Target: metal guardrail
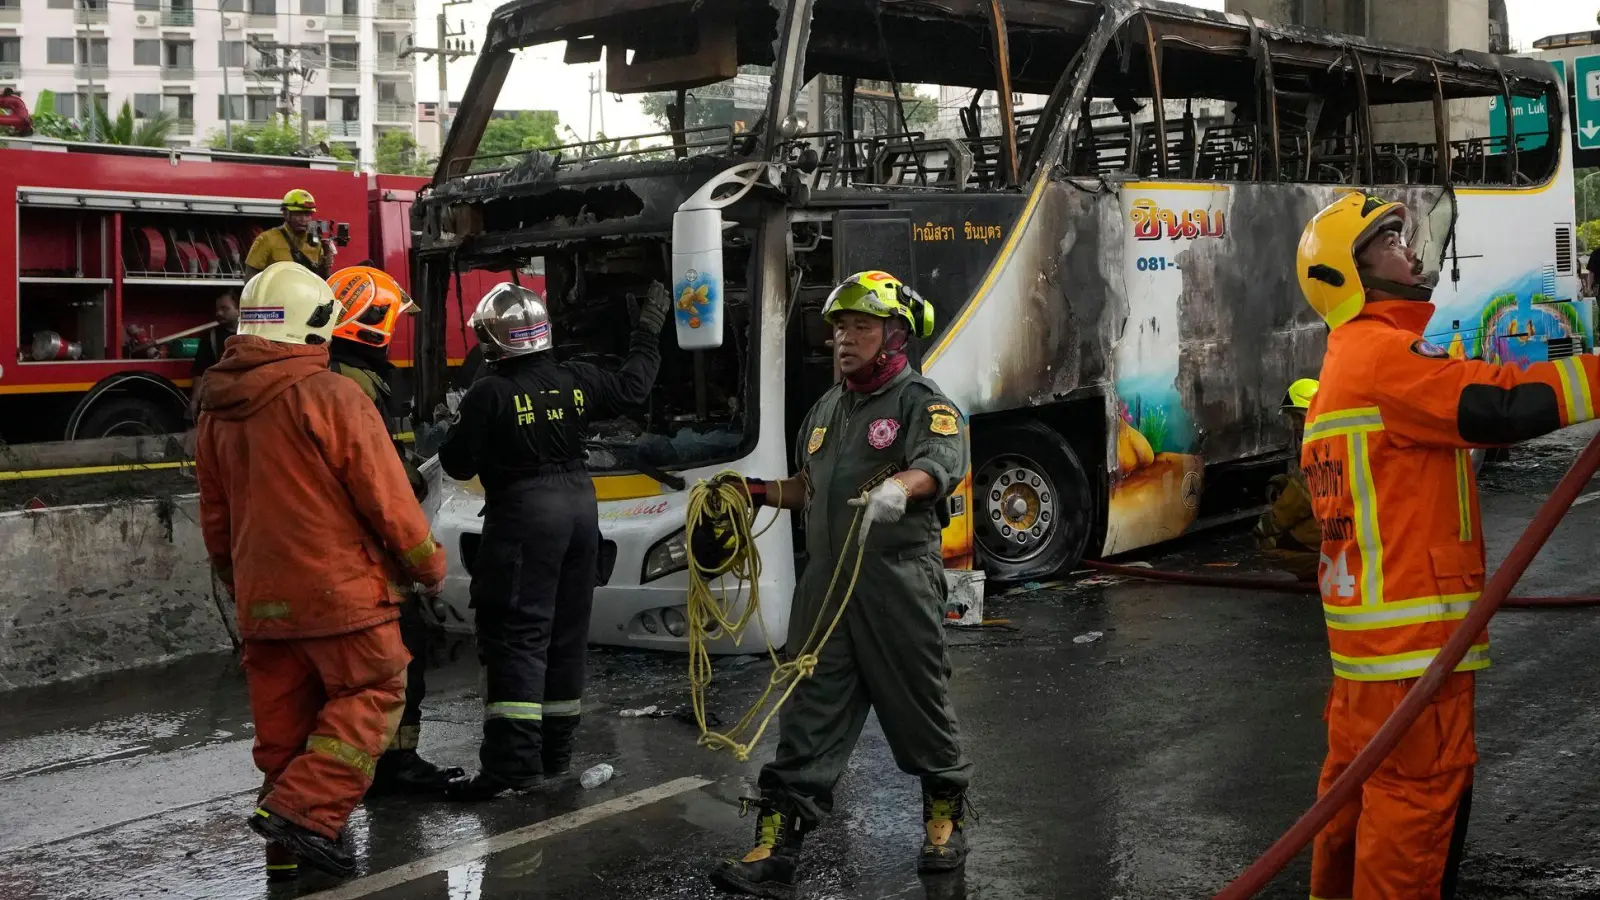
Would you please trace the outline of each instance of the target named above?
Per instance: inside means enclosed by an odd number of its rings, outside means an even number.
[[[325,30],[331,32],[360,32],[360,16],[332,15],[324,16]]]
[[[167,81],[192,81],[195,77],[195,68],[191,65],[189,66],[163,66],[161,73],[162,80]]]
[[[74,22],[81,25],[92,24],[106,24],[108,20],[108,9],[102,6],[90,8],[75,8],[74,13]]]
[[[22,20],[22,11],[20,7],[16,6],[4,6],[0,8],[0,23],[9,24],[19,24]]]
[[[171,133],[182,136],[192,136],[195,132],[196,124],[193,119],[177,119]]]
[[[358,121],[329,121],[326,126],[329,136],[335,138],[351,138],[358,139],[362,136],[363,128],[362,122]]]
[[[403,58],[394,52],[379,52],[376,57],[376,70],[384,72],[411,72],[413,65],[413,58],[408,56]]]
[[[379,19],[400,19],[410,21],[414,21],[416,17],[416,7],[414,3],[402,2],[392,2],[392,0],[379,0],[375,8],[375,17]]]
[[[102,82],[109,77],[109,67],[105,64],[96,64],[92,65],[76,64],[74,68],[74,74],[77,79],[87,80],[91,77]]]
[[[385,123],[411,123],[415,116],[415,102],[382,101],[376,104],[376,115],[377,121]]]
[[[161,17],[162,25],[172,27],[193,27],[195,22],[195,14],[193,8],[171,8],[163,11]]]
[[[246,27],[252,29],[274,29],[277,25],[277,13],[261,14],[252,13],[247,16]]]
[[[360,84],[360,71],[355,68],[343,68],[338,64],[330,64],[326,71],[327,79],[330,84]]]

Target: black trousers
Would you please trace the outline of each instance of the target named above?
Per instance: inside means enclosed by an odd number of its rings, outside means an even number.
[[[584,472],[539,476],[496,489],[488,495],[482,539],[472,567],[471,591],[480,659],[485,671],[485,720],[480,762],[484,771],[511,782],[528,782],[547,771],[563,770],[570,761],[572,738],[578,724],[598,551],[598,510],[592,483]]]
[[[411,658],[406,671],[405,703],[397,732],[387,750],[415,750],[418,745],[422,715],[421,709],[426,695],[426,673],[429,648],[429,631],[420,606],[421,600],[413,595],[402,605],[399,623],[402,640]]]

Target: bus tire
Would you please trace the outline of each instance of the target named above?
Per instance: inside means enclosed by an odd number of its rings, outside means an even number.
[[[122,396],[107,399],[96,404],[84,417],[78,428],[77,435],[80,439],[171,434],[184,431],[183,415],[158,402],[140,396]]]
[[[1093,526],[1095,501],[1089,478],[1075,451],[1058,433],[1035,421],[996,426],[993,430],[974,429],[973,503],[975,540],[980,561],[990,578],[1000,583],[1047,577],[1077,564],[1085,553]]]

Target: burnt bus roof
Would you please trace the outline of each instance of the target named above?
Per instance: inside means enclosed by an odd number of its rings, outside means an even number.
[[[1147,11],[1168,44],[1249,58],[1259,37],[1274,39],[1274,59],[1337,68],[1352,66],[1351,53],[1361,56],[1368,73],[1390,79],[1432,80],[1432,66],[1437,65],[1446,97],[1482,95],[1484,87],[1497,89],[1502,71],[1508,80],[1555,83],[1554,69],[1544,61],[1464,50],[1447,53],[1300,26],[1278,24],[1161,0],[1007,0],[1004,6],[1012,48],[1014,90],[1048,94],[1066,62],[1098,26],[1103,12],[1119,19]],[[988,50],[990,0],[882,0],[870,6],[860,0],[814,0],[807,77],[817,72],[885,80],[892,76],[902,83],[933,83],[971,87],[993,87],[994,76]],[[780,0],[606,0],[581,4],[565,0],[515,0],[498,8],[491,18],[484,48],[489,53],[562,40],[624,43],[633,48],[644,47],[692,15],[728,16],[738,22],[740,65],[771,65]],[[878,37],[880,24],[894,51],[886,60]],[[1374,102],[1409,100],[1414,88],[1388,98],[1373,96]],[[973,53],[954,52],[966,45]]]

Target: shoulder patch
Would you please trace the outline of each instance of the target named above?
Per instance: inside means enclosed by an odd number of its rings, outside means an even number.
[[[958,420],[955,415],[947,413],[934,413],[931,418],[930,425],[930,431],[937,434],[950,436],[959,434]]]
[[[807,454],[815,454],[822,446],[825,438],[826,428],[818,426],[813,429],[808,439],[807,446]]]
[[[1438,359],[1448,358],[1448,351],[1441,347],[1422,338],[1412,343],[1411,350],[1414,354],[1425,358]]]
[[[930,414],[939,414],[941,413],[954,416],[960,415],[953,406],[945,403],[935,403],[925,407]]]

